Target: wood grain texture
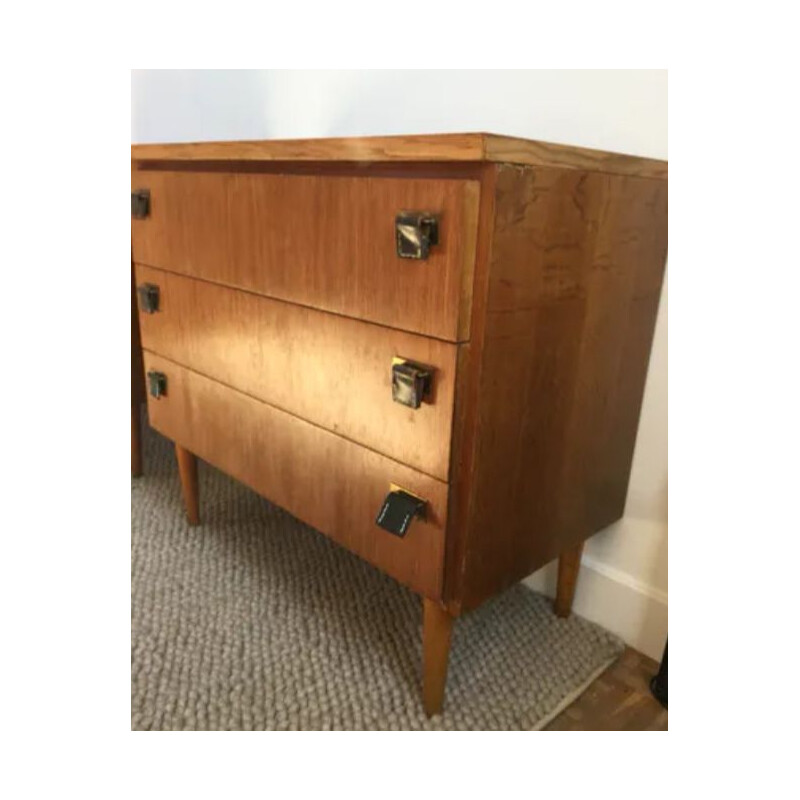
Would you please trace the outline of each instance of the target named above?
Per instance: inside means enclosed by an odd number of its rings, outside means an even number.
[[[628,647],[618,661],[598,678],[577,700],[554,719],[545,729],[553,731],[664,731],[668,730],[668,713],[652,695],[649,689],[649,681],[658,671],[658,663]]]
[[[132,161],[174,160],[205,161],[250,161],[411,162],[488,161],[598,171],[647,177],[667,178],[667,162],[622,154],[485,133],[466,133],[405,136],[392,136],[226,142],[214,142],[134,145],[131,149]]]
[[[486,317],[486,306],[495,212],[497,167],[484,164],[481,187],[470,329],[472,333],[471,341],[458,345],[456,384],[450,471],[451,481],[448,516],[449,522],[446,557],[444,596],[449,612],[457,617],[461,609],[466,540],[466,532],[471,514],[471,505],[476,468],[476,448],[480,399],[480,369]]]
[[[560,554],[558,561],[558,575],[556,596],[554,602],[554,613],[561,618],[566,618],[570,616],[571,612],[580,569],[581,559],[584,543],[580,543],[566,550]]]
[[[470,483],[469,518],[451,534],[464,540],[453,549],[461,558],[448,566],[448,597],[470,608],[510,585],[622,516],[666,255],[667,183],[588,172],[502,166],[498,169],[484,328],[471,340],[472,362],[466,381],[477,381],[476,451]]]
[[[483,159],[483,135],[470,133],[402,136],[352,137],[284,140],[266,140],[132,145],[131,150],[132,160],[164,160],[293,161],[338,161],[361,162],[388,161],[474,161]]]
[[[496,135],[487,135],[485,141],[485,158],[490,161],[525,165],[598,172],[603,173],[661,179],[668,178],[668,163],[664,161],[599,150]]]
[[[479,188],[477,182],[454,179],[402,179],[260,174],[150,171],[133,173],[134,186],[151,190],[151,212],[147,218],[131,220],[135,262],[164,269],[328,311],[450,341],[467,339],[469,314],[460,307],[468,295],[474,261],[474,221]],[[401,210],[424,210],[440,215],[439,242],[426,260],[400,259],[395,248],[395,216]]]
[[[452,629],[454,618],[439,604],[428,599],[423,599],[423,703],[425,712],[429,717],[442,711],[444,700]]]
[[[173,441],[245,484],[422,595],[436,600],[441,596],[448,485],[380,455],[149,352],[145,351],[146,370],[157,370],[167,375],[168,393],[159,399],[148,398],[151,425]],[[427,500],[425,519],[415,519],[402,539],[376,526],[375,519],[392,482]]]
[[[199,508],[199,492],[197,459],[195,455],[176,442],[175,448],[184,505],[189,525],[198,525],[200,521]]]
[[[456,345],[338,316],[138,265],[137,284],[152,283],[160,288],[159,312],[140,314],[143,343],[147,349],[435,477],[448,481],[448,474],[456,362]],[[392,401],[391,366],[395,355],[433,367],[433,390],[429,400],[415,410]]]

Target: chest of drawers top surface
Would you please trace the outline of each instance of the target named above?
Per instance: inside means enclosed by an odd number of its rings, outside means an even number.
[[[361,163],[400,162],[490,162],[603,171],[617,174],[653,178],[667,178],[667,162],[623,154],[485,133],[464,133],[460,134],[445,134],[281,140],[233,141],[163,144],[144,144],[132,146],[132,160],[141,162],[156,161],[346,162]]]

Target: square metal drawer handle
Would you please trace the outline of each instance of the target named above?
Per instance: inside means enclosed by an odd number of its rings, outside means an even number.
[[[426,501],[422,499],[393,485],[391,490],[385,499],[376,519],[376,524],[385,530],[401,538],[405,535],[414,518],[425,518]]]
[[[132,211],[132,217],[136,219],[141,219],[145,218],[149,215],[150,205],[150,193],[149,189],[137,189],[131,193]]]
[[[397,255],[402,258],[422,260],[427,259],[432,245],[437,245],[439,241],[438,218],[429,212],[411,211],[402,211],[396,217],[395,222]]]
[[[163,373],[156,371],[149,371],[147,374],[149,392],[151,396],[157,399],[167,394],[167,376]]]
[[[137,287],[140,308],[143,312],[152,314],[159,310],[160,291],[157,285],[150,283],[146,283]]]
[[[429,367],[401,358],[395,357],[392,364],[392,399],[396,402],[417,410],[424,400],[429,399],[432,391],[432,379],[433,369]]]

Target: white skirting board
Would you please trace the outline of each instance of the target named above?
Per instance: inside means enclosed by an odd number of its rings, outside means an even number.
[[[617,634],[630,646],[656,660],[661,659],[667,638],[668,608],[666,586],[666,524],[626,518],[588,542],[583,555],[573,608],[575,613]],[[524,580],[526,585],[551,597],[555,595],[557,564],[553,562]],[[663,589],[637,576],[655,574],[662,577]],[[602,561],[597,556],[601,553],[611,558]],[[621,563],[636,571],[619,569]]]

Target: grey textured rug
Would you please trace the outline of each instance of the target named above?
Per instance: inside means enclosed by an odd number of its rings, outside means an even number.
[[[132,484],[132,728],[139,730],[387,729],[524,730],[539,728],[619,655],[624,644],[607,631],[577,617],[562,621],[554,617],[547,599],[521,586],[515,587],[455,623],[444,713],[429,720],[422,711],[420,698],[421,604],[418,597],[246,488],[202,463],[200,472],[202,526],[192,529],[185,523],[172,444],[148,429],[145,434],[145,475]]]

